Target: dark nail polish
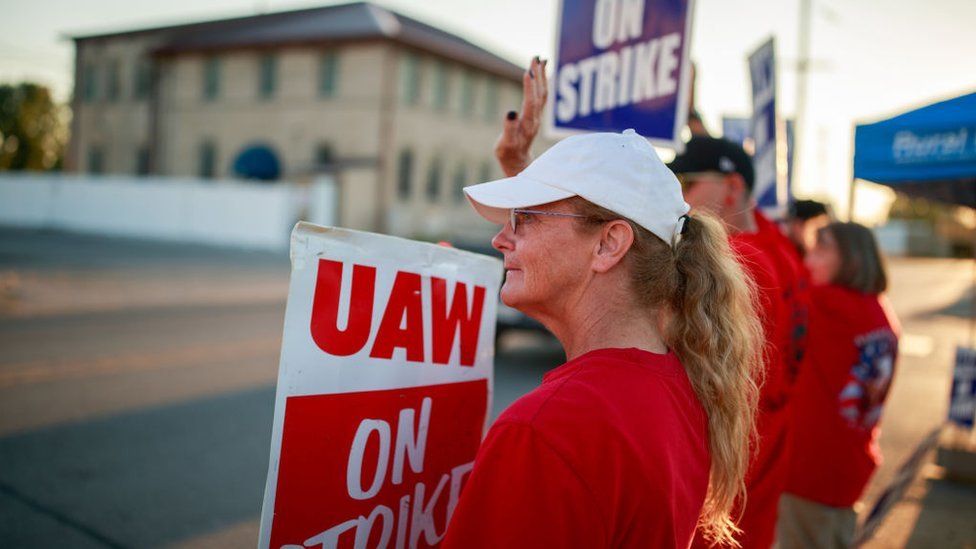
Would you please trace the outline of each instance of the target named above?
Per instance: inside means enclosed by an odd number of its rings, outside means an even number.
[[[529,75],[531,79],[534,79],[534,72],[531,68],[529,71]]]
[[[517,115],[516,111],[509,111],[506,116],[507,120],[511,121],[516,119]]]

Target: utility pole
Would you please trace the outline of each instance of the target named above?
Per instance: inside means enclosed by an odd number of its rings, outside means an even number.
[[[812,0],[800,0],[799,13],[798,48],[796,102],[794,117],[793,148],[793,162],[791,178],[795,187],[802,164],[802,154],[803,134],[805,130],[805,115],[807,95],[807,80],[811,62],[810,61],[811,23]]]

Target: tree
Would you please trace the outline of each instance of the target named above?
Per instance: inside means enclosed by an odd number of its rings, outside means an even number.
[[[16,85],[0,84],[0,171],[9,170],[56,170],[61,168],[67,140],[67,125],[65,121],[65,109],[54,102],[49,89],[41,85],[26,82]]]

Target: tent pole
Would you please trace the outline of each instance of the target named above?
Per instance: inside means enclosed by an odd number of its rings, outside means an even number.
[[[850,182],[848,194],[848,211],[847,218],[848,222],[854,222],[855,195],[855,188],[856,178],[852,177]]]
[[[969,343],[970,348],[976,349],[976,229],[973,232],[973,278],[971,290],[972,294],[972,298],[969,323],[970,326]]]

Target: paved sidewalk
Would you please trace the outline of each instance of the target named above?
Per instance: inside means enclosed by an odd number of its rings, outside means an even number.
[[[0,233],[0,317],[17,318],[157,307],[283,302],[287,296],[289,265],[286,253],[254,252],[194,245],[51,232],[1,228]]]
[[[956,346],[968,342],[972,299],[972,260],[916,259],[893,258],[889,260],[891,288],[888,293],[903,327],[898,367],[892,393],[882,425],[881,445],[885,461],[872,480],[863,501],[862,517],[871,510],[881,492],[891,483],[897,469],[930,431],[945,420]],[[941,468],[935,465],[935,452],[930,452],[903,499],[893,507],[874,536],[864,547],[876,549],[908,547],[917,548],[976,548],[976,486],[945,480]]]
[[[976,548],[976,485],[943,479],[943,470],[933,463],[934,451],[928,458],[921,472],[906,492],[905,496],[891,511],[876,534],[864,547],[876,549],[903,547],[926,549]]]

